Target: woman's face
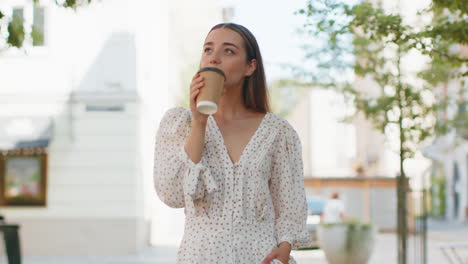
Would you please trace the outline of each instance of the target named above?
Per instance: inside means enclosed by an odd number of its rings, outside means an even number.
[[[255,71],[256,65],[256,60],[254,59],[247,63],[247,54],[244,45],[244,40],[238,33],[232,30],[224,28],[218,28],[210,32],[206,38],[201,59],[201,67],[215,67],[223,70],[226,76],[225,87],[241,86],[245,77],[250,75]]]

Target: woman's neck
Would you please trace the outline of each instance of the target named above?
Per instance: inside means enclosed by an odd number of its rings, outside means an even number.
[[[216,119],[228,120],[245,119],[247,115],[252,112],[245,107],[242,96],[242,91],[241,87],[231,89],[227,88],[220,100],[218,110],[215,115]]]

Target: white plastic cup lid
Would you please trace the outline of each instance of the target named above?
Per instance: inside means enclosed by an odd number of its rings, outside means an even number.
[[[217,104],[214,103],[210,101],[199,101],[197,104],[197,109],[200,113],[204,114],[209,115],[216,113],[218,108]]]

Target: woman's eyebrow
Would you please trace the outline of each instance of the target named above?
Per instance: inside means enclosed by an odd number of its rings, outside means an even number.
[[[236,48],[238,48],[235,44],[228,42],[224,42],[223,45],[228,46],[232,46]]]
[[[223,45],[226,46],[232,46],[236,48],[237,48],[239,47],[234,44],[230,42],[224,42]],[[213,45],[215,43],[211,42],[207,42],[203,45],[205,46],[209,45]]]

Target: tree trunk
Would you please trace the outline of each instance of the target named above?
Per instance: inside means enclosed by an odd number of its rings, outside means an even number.
[[[403,108],[404,92],[402,88],[401,79],[401,67],[400,63],[401,57],[400,47],[398,47],[397,54],[398,82],[397,93],[398,97],[398,101],[400,113],[399,120],[399,128],[400,138],[399,136],[400,150],[399,152],[400,156],[400,173],[397,180],[397,227],[398,237],[397,241],[398,255],[398,264],[407,264],[407,198],[406,196],[407,192],[406,177],[404,169],[405,151],[404,147],[405,139],[404,131],[403,126]]]

